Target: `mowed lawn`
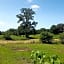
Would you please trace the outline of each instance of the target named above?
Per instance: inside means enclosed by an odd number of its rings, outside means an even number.
[[[27,43],[23,44],[19,43],[13,43],[15,44],[9,43],[10,44],[6,43],[8,44],[0,44],[0,64],[31,64],[31,62],[30,55],[32,50],[38,50],[44,52],[48,55],[58,55],[62,63],[63,61],[64,63],[64,45],[58,44],[57,45],[55,44],[51,45],[53,44],[25,44]]]

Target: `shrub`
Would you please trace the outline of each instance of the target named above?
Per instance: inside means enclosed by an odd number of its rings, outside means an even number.
[[[11,38],[9,33],[5,33],[4,37],[6,41],[7,40],[12,40],[12,38]]]
[[[61,63],[58,56],[56,55],[51,56],[47,56],[46,54],[39,51],[32,51],[31,55],[32,63],[35,64],[61,64]]]
[[[45,31],[41,33],[40,36],[40,41],[43,43],[52,44],[52,39],[53,37],[51,33],[49,32],[45,32]]]

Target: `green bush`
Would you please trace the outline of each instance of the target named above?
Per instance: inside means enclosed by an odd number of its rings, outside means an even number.
[[[53,36],[50,32],[47,32],[45,31],[41,33],[40,36],[40,40],[42,43],[51,44],[52,44],[52,40]]]
[[[35,64],[61,64],[61,63],[58,56],[56,55],[51,56],[47,56],[46,54],[39,51],[32,51],[31,55],[32,63]]]
[[[5,33],[4,38],[6,40],[12,40],[12,39],[9,33]]]

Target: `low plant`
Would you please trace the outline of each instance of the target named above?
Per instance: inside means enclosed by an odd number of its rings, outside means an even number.
[[[51,44],[52,44],[52,40],[53,36],[50,32],[44,31],[45,32],[41,32],[40,36],[40,40],[42,43]]]
[[[56,55],[51,56],[47,56],[46,53],[43,53],[39,51],[32,51],[31,55],[32,63],[35,64],[61,64],[58,56]]]
[[[6,40],[12,40],[12,39],[9,33],[5,33],[4,38]]]

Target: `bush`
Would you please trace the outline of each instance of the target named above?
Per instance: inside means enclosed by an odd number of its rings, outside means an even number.
[[[6,32],[4,36],[5,40],[11,40],[13,39],[9,36],[11,35],[7,33]]]
[[[52,44],[52,39],[53,37],[51,33],[49,32],[45,32],[45,31],[41,33],[40,36],[40,41],[43,43]]]

